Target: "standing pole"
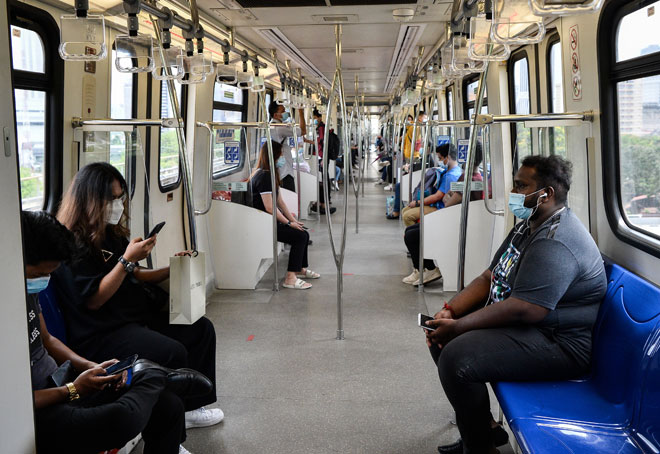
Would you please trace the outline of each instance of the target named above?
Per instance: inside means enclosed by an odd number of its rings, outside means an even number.
[[[423,294],[424,291],[424,229],[425,225],[424,220],[424,196],[425,180],[428,144],[427,142],[430,125],[427,120],[424,133],[424,145],[422,159],[422,170],[420,188],[420,228],[419,261],[419,282],[418,291]]]
[[[459,239],[458,283],[457,284],[458,292],[464,288],[465,280],[465,265],[467,224],[468,220],[470,196],[470,188],[472,179],[474,164],[474,151],[476,146],[478,133],[477,122],[477,118],[481,112],[485,90],[488,71],[490,65],[487,64],[485,71],[480,76],[479,81],[477,98],[475,102],[475,113],[470,120],[470,129],[468,153],[466,163],[463,191]]]
[[[279,291],[278,258],[277,222],[277,182],[275,178],[275,165],[273,156],[272,139],[271,140],[270,126],[267,121],[264,121],[267,143],[272,191],[272,223],[273,245],[273,268],[274,276],[273,291]],[[267,109],[265,102],[265,95],[261,94],[258,95],[261,108],[261,118],[266,119],[268,118]]]

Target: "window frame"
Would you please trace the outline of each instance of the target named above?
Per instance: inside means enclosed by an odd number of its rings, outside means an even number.
[[[519,114],[516,110],[515,87],[514,67],[517,62],[524,59],[527,60],[528,72],[528,86],[530,90],[529,94],[530,112],[531,114],[531,79],[530,74],[531,70],[529,54],[526,49],[522,48],[512,53],[507,63],[507,71],[509,98],[509,109],[512,114]],[[511,136],[511,144],[512,148],[511,152],[512,160],[512,165],[514,176],[518,169],[517,133],[516,122],[510,124]],[[533,143],[530,141],[531,154],[533,154]]]
[[[131,103],[131,118],[136,119],[138,118],[138,86],[139,80],[138,73],[132,73],[132,80]],[[129,187],[130,199],[133,199],[136,188],[136,174],[137,158],[135,154],[131,158],[131,166],[132,170],[129,181],[127,183]],[[110,85],[109,94],[110,100],[112,100],[112,79],[114,71],[112,68],[110,71],[109,87]],[[108,118],[112,118],[111,111],[111,107],[109,104],[108,109]],[[115,48],[114,41],[111,48],[111,55]]]
[[[14,69],[10,62],[12,81],[12,100],[14,95],[13,90],[20,89],[45,92],[46,102],[45,110],[44,177],[43,209],[55,214],[62,194],[63,182],[62,183],[63,153],[59,152],[63,143],[64,79],[64,62],[58,55],[59,35],[59,26],[48,12],[33,6],[13,0],[7,1],[9,25],[15,26],[33,31],[41,38],[44,49],[44,73],[38,73]],[[17,135],[16,124],[14,124],[14,134]]]
[[[235,104],[218,101],[213,100],[211,112],[211,118],[213,118],[213,113],[217,110],[221,110],[235,112],[241,112],[241,121],[246,123],[248,114],[248,103],[249,89],[242,89],[242,104]],[[212,179],[215,180],[220,179],[226,176],[242,171],[245,165],[245,159],[241,159],[240,163],[234,167],[222,170],[218,172],[213,172]],[[240,142],[241,146],[246,147],[248,139],[246,131],[241,128],[241,137]],[[215,93],[215,86],[220,82],[214,81],[213,92]],[[210,165],[213,166],[213,159]],[[263,92],[264,97],[267,92]],[[222,84],[225,85],[232,85],[230,84]]]
[[[601,151],[603,178],[603,193],[606,215],[612,231],[618,239],[660,259],[660,237],[646,230],[642,230],[630,223],[624,213],[621,191],[621,184],[618,115],[617,84],[624,81],[656,76],[660,75],[660,52],[620,62],[616,62],[616,50],[618,26],[620,22],[626,15],[649,6],[658,0],[643,0],[636,2],[630,2],[626,0],[612,0],[605,5],[600,16],[597,34],[597,41],[601,113]]]
[[[182,167],[179,157],[179,173],[176,182],[166,185],[162,185],[160,177],[161,165],[161,143],[162,127],[160,127],[158,137],[158,170],[157,174],[158,182],[158,186],[161,193],[165,193],[170,192],[178,188],[182,180]],[[181,86],[181,101],[179,106],[181,111],[181,117],[185,125],[186,117],[186,113],[187,109],[185,107],[187,103],[187,86],[183,84]],[[162,111],[162,102],[163,104],[162,88],[163,84],[167,84],[167,81],[160,81],[159,88],[159,101],[158,116]],[[183,128],[183,133],[185,138],[185,128]]]
[[[446,108],[447,120],[452,122],[454,119],[454,114],[453,110],[454,104],[453,100],[454,84],[451,84],[445,91]]]
[[[463,79],[462,84],[463,101],[464,115],[465,119],[470,120],[468,113],[470,109],[474,109],[477,101],[468,101],[467,86],[475,82],[479,83],[478,82],[480,78],[480,74],[475,74],[473,75],[467,76]],[[488,96],[484,96],[484,101],[482,107],[488,107]]]

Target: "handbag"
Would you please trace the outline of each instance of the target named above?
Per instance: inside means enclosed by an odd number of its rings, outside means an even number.
[[[196,254],[170,257],[170,290],[169,295],[170,307],[169,324],[192,324],[205,315],[206,301],[206,290],[205,257],[203,253],[197,252]]]

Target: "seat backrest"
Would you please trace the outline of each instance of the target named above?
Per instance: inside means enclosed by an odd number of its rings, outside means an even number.
[[[645,358],[643,367],[645,376],[642,385],[639,402],[639,408],[633,426],[635,437],[641,445],[650,448],[645,452],[660,452],[660,321],[656,326],[654,333],[649,339],[645,347]]]
[[[620,269],[612,269],[612,278],[620,272],[620,277],[611,283],[601,307],[597,324],[594,331],[592,361],[592,377],[599,392],[606,400],[615,404],[623,404],[631,413],[638,396],[643,376],[642,368],[645,356],[645,346],[660,317],[660,289],[627,271]]]
[[[49,333],[57,338],[62,342],[66,344],[66,329],[64,320],[57,298],[53,283],[52,281],[46,289],[39,293],[39,302],[47,329]]]

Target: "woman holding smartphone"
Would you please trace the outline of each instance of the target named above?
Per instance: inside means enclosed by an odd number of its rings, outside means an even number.
[[[294,289],[310,289],[312,285],[300,278],[311,279],[318,279],[321,275],[308,269],[308,249],[309,235],[303,224],[297,220],[290,212],[276,186],[277,220],[277,241],[291,245],[288,266],[283,287]],[[258,164],[250,178],[253,197],[253,207],[271,214],[273,206],[273,194],[267,143],[264,143],[261,148]],[[282,144],[272,141],[273,159],[276,164],[275,173],[275,182],[280,183],[278,168],[284,165],[286,159],[282,155]]]
[[[205,316],[192,325],[170,325],[167,310],[169,294],[156,285],[169,278],[169,267],[152,270],[140,267],[137,263],[147,257],[156,245],[157,235],[147,239],[135,238],[129,241],[128,218],[128,188],[123,176],[110,163],[91,163],[78,171],[63,198],[57,217],[75,236],[79,257],[56,272],[58,282],[65,287],[66,297],[61,299],[65,307],[65,318],[70,343],[73,348],[94,361],[111,357],[123,358],[135,353],[144,358],[174,369],[189,367],[206,375],[214,385],[213,390],[207,395],[185,401],[187,427],[201,427],[218,423],[225,417],[220,409],[207,410],[204,406],[216,402],[215,383],[215,329]]]

